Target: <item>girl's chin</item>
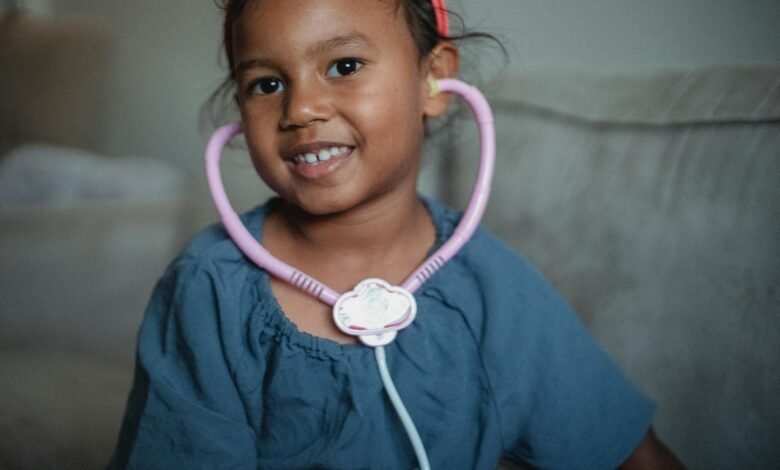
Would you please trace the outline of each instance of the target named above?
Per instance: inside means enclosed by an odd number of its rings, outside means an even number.
[[[298,210],[307,215],[312,216],[323,217],[343,214],[360,205],[359,198],[333,195],[333,191],[324,190],[322,191],[308,191],[304,194],[299,194],[292,198],[283,198],[292,203]]]

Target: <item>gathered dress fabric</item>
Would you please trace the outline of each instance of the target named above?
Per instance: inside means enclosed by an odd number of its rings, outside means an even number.
[[[251,262],[235,246],[220,223],[203,230],[170,265],[154,290],[139,333],[136,371],[118,443],[109,468],[166,469],[228,468],[235,469],[413,469],[418,465],[413,448],[384,389],[371,347],[346,345],[302,332],[284,315],[271,290],[268,273]],[[389,371],[419,432],[433,469],[494,469],[502,456],[518,459],[535,468],[588,469],[615,468],[628,457],[650,427],[655,405],[630,384],[602,351],[574,313],[533,268],[488,231],[480,227],[463,249],[414,293],[418,308],[417,319],[386,348]],[[449,237],[462,214],[432,200],[423,199],[437,229],[437,247]],[[273,200],[241,216],[246,227],[260,237],[264,219],[277,202]]]

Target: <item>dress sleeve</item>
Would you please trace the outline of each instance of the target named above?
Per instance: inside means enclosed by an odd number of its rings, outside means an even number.
[[[638,391],[621,373],[601,349],[577,316],[540,275],[522,259],[506,249],[486,252],[474,260],[479,300],[472,310],[482,312],[481,318],[472,317],[473,330],[478,341],[486,374],[491,384],[506,454],[535,468],[552,469],[599,469],[616,468],[631,454],[651,425],[655,405]]]
[[[156,286],[139,333],[136,370],[118,443],[109,468],[169,469],[188,468],[255,468],[256,454],[255,433],[247,423],[245,411],[227,361],[221,332],[227,329],[220,311],[218,283],[213,276],[194,261],[176,261]]]

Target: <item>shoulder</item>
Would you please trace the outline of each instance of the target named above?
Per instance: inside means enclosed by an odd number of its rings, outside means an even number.
[[[242,259],[243,255],[230,238],[222,223],[214,223],[198,232],[189,242],[176,258],[173,264],[179,263],[190,264],[194,263],[203,265],[235,262]],[[265,206],[260,206],[241,215],[241,220],[251,233],[259,234],[265,211]]]
[[[160,284],[175,284],[188,290],[193,290],[185,286],[200,281],[209,281],[224,287],[236,286],[236,281],[258,273],[259,269],[247,259],[234,243],[225,229],[222,223],[214,223],[204,228],[194,235],[186,245],[168,265],[161,279]],[[259,235],[266,210],[267,203],[244,213],[240,217],[244,224],[251,233]]]
[[[262,270],[249,261],[234,244],[221,223],[216,223],[205,228],[196,234],[180,253],[171,262],[158,282],[147,309],[147,319],[155,317],[164,322],[174,315],[179,321],[200,323],[210,317],[221,316],[222,307],[230,306],[229,311],[241,311],[251,307],[260,294],[257,290],[259,279],[263,274]],[[242,220],[250,231],[258,233],[262,222],[263,205],[242,215]]]
[[[553,303],[556,308],[569,308],[540,271],[536,268],[520,253],[484,227],[480,227],[475,233],[460,255],[457,261],[474,276],[481,289],[493,295],[510,295],[514,301],[520,301],[524,304],[531,302],[539,306],[541,301]]]
[[[489,276],[511,275],[515,277],[519,275],[541,281],[542,275],[514,248],[509,245],[484,226],[480,226],[466,245],[460,254],[459,261],[467,266],[476,273]]]
[[[433,284],[440,290],[448,295],[461,298],[466,297],[479,298],[482,303],[493,304],[511,301],[516,307],[533,306],[535,310],[546,304],[557,309],[568,309],[568,305],[559,296],[540,272],[534,267],[515,249],[502,240],[484,226],[480,226],[464,246],[434,278]],[[462,213],[434,201],[427,201],[440,235],[439,243],[443,243],[452,232],[461,218]]]
[[[187,349],[202,351],[217,355],[226,355],[231,363],[241,356],[246,346],[243,331],[249,326],[253,313],[260,308],[267,308],[268,301],[259,302],[268,296],[263,290],[263,271],[246,259],[232,241],[221,224],[214,224],[200,231],[170,264],[156,286],[147,307],[139,338],[139,349],[143,350],[145,361],[152,363],[165,353],[158,346],[173,336],[177,338],[177,345],[187,345]],[[242,219],[249,230],[259,229],[262,213],[262,207],[242,215]]]
[[[510,268],[514,270],[528,271],[538,277],[538,274],[515,249],[511,247],[484,226],[480,225],[469,240],[453,259],[457,263],[467,264],[472,270],[489,272],[495,269],[500,270]],[[430,212],[437,230],[438,244],[442,244],[452,233],[462,217],[462,212],[434,200],[426,199],[425,203]]]
[[[500,359],[509,350],[517,350],[517,341],[525,341],[523,348],[534,346],[542,349],[554,347],[570,335],[579,336],[584,333],[578,318],[564,299],[557,293],[546,279],[520,254],[486,228],[480,226],[462,249],[422,286],[422,294],[458,312],[463,319],[484,356],[493,355]],[[454,229],[460,219],[460,212],[428,201],[437,228],[442,235],[441,244]]]
[[[487,229],[480,227],[457,256],[453,258],[437,285],[441,294],[449,303],[460,306],[476,337],[488,342],[500,344],[518,339],[517,335],[534,335],[538,338],[557,337],[579,320],[566,301],[551,285],[544,276],[519,253]]]

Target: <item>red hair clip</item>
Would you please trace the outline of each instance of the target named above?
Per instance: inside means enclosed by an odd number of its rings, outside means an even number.
[[[434,8],[437,24],[437,28],[439,35],[445,37],[449,37],[449,25],[448,20],[447,13],[444,0],[431,0]]]

